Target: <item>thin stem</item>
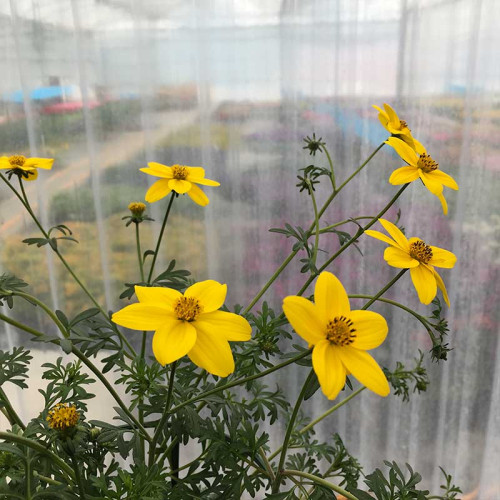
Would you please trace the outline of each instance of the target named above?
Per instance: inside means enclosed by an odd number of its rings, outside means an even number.
[[[313,370],[311,370],[304,383],[295,405],[287,427],[280,457],[278,465],[276,477],[273,485],[272,492],[276,494],[279,490],[280,482],[289,442],[295,423],[296,418],[307,389],[311,381],[315,375]]]
[[[80,472],[80,468],[74,453],[71,453],[70,455],[73,466],[73,468],[75,472],[75,476],[79,491],[80,495],[80,499],[85,500],[86,497],[85,492],[84,485]]]
[[[332,256],[319,268],[318,272],[320,273],[325,269],[339,256],[348,248],[359,239],[360,236],[368,229],[377,222],[378,219],[384,215],[395,202],[403,192],[407,188],[409,184],[405,184],[379,213],[367,224],[363,228],[359,228],[355,235],[347,242]],[[301,289],[297,295],[302,295],[307,289],[312,282],[316,276],[310,276]]]
[[[75,478],[72,468],[68,466],[65,462],[39,442],[35,441],[13,433],[5,432],[0,431],[0,439],[9,442],[13,442],[31,448],[39,453],[50,457],[53,462],[63,471],[71,478],[74,480]]]
[[[260,447],[258,451],[259,454],[261,458],[264,463],[265,467],[271,481],[271,483],[274,482],[275,478],[274,472],[268,459],[262,447]]]
[[[409,269],[403,269],[385,286],[364,305],[361,309],[363,310],[367,309],[380,297],[399,280],[408,270]]]
[[[144,277],[144,272],[142,255],[140,241],[139,227],[139,223],[136,222],[135,225],[136,246],[137,250],[138,260],[139,264],[141,281],[144,282],[145,278]]]
[[[10,420],[11,425],[16,424],[24,431],[26,427],[17,413],[10,402],[5,392],[0,387],[0,398],[2,401],[5,408],[6,416]]]
[[[72,269],[58,249],[51,247],[58,257],[66,269],[91,301],[95,305],[117,334],[121,340],[127,347],[132,355],[124,351],[124,354],[131,359],[136,356],[135,351],[124,335],[119,331],[114,323],[110,319],[106,312],[82,282]],[[43,235],[46,239],[50,238],[48,233],[45,230],[34,213],[31,207],[25,191],[23,183],[20,178],[19,181],[22,196],[20,196],[16,189],[12,185],[1,173],[0,176],[20,200]]]
[[[121,408],[127,415],[130,419],[137,427],[146,440],[150,443],[151,439],[142,425],[133,415],[110,384],[107,379],[95,365],[79,349],[72,345],[72,351],[96,376],[103,384]],[[45,334],[0,313],[0,320],[1,320],[15,327],[25,331],[37,337],[45,337]],[[58,345],[60,345],[60,339],[53,339],[48,342]]]
[[[367,387],[362,386],[352,393],[347,397],[343,400],[335,405],[331,408],[315,419],[301,429],[297,433],[302,434],[308,431],[318,423],[346,404],[352,399],[362,392]],[[271,459],[271,457],[268,458]]]
[[[175,193],[173,190],[171,196],[162,225],[158,239],[151,266],[148,277],[147,282],[150,284],[153,273],[155,265],[158,255],[160,247],[164,232],[172,205],[175,198]]]
[[[168,413],[174,413],[186,406],[194,402],[196,402],[211,395],[251,381],[265,376],[293,363],[309,355],[311,351],[307,350],[298,355],[268,369],[254,375],[239,379],[221,386],[217,387],[202,394],[191,398],[172,408]]]
[[[40,474],[35,470],[34,469],[33,474],[34,476],[42,481],[47,482],[45,483],[53,485],[55,486],[59,486],[63,484],[59,481],[55,480],[51,478]]]
[[[333,192],[337,191],[336,190],[336,186],[334,169],[332,160],[328,150],[325,145],[323,145],[323,149],[327,157],[328,162],[330,167],[330,173],[331,171],[330,177],[332,185]]]
[[[312,200],[314,213],[315,233],[315,238],[312,257],[312,263],[315,268],[319,244],[319,221],[317,205],[316,201],[312,187],[312,183],[308,182],[310,188],[309,191]]]
[[[252,300],[248,306],[243,310],[242,315],[247,314],[270,287],[281,273],[299,252],[299,249],[292,251],[286,258],[277,270],[261,289]],[[320,219],[326,210],[335,198],[346,185],[361,171],[385,144],[386,143],[381,143],[375,150],[365,161],[338,189],[333,191],[318,212],[318,220]],[[315,225],[315,220],[306,231],[309,236]]]
[[[321,234],[325,233],[334,228],[345,224],[351,222],[353,222],[357,220],[369,219],[373,219],[373,216],[358,216],[358,217],[347,219],[336,223],[331,225],[326,226],[320,229],[320,234]]]
[[[351,494],[347,491],[342,488],[319,477],[308,473],[296,470],[284,470],[282,473],[283,476],[296,476],[303,477],[312,481],[322,486],[329,488],[334,491],[342,495],[350,500],[359,500],[355,496]]]
[[[173,362],[171,367],[169,379],[169,383],[164,411],[156,429],[155,433],[151,442],[149,453],[149,466],[152,466],[155,455],[156,450],[156,446],[168,417],[173,391],[175,373],[177,365],[177,361]]]
[[[309,499],[309,495],[306,489],[302,486],[301,482],[291,475],[289,475],[288,478],[298,487],[305,499]]]

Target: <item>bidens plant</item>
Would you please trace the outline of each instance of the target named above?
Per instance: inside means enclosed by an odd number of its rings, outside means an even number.
[[[165,269],[156,270],[171,211],[188,202],[183,194],[203,208],[210,202],[199,186],[219,186],[218,182],[206,178],[204,168],[151,162],[141,171],[158,179],[145,192],[145,201],[153,203],[170,194],[154,249],[143,250],[140,225],[151,222],[145,202],[130,202],[124,225],[133,228],[137,258],[137,281],[127,283],[119,299],[130,300],[109,315],[65,256],[77,241],[65,224],[46,229],[33,210],[23,184],[37,178],[39,168],[51,169],[53,160],[16,155],[0,158],[1,180],[15,194],[41,234],[23,241],[29,245],[44,246],[53,252],[93,307],[71,317],[35,297],[24,280],[8,274],[0,275],[0,320],[66,353],[44,366],[40,399],[32,402],[40,410],[37,417],[26,423],[1,386],[8,383],[28,388],[28,369],[32,356],[23,346],[0,354],[0,408],[10,428],[0,433],[0,498],[101,499],[217,499],[266,498],[270,500],[332,499],[339,495],[352,500],[400,498],[421,500],[430,492],[416,488],[421,477],[409,467],[406,473],[394,462],[385,462],[387,470],[364,474],[360,463],[348,451],[340,435],[332,434],[323,443],[313,436],[314,427],[367,389],[384,398],[391,392],[407,401],[412,391],[423,392],[429,383],[422,352],[416,358],[415,367],[407,367],[407,360],[392,360],[381,368],[381,349],[392,340],[386,319],[376,310],[381,303],[408,312],[421,323],[432,343],[430,358],[444,361],[450,349],[445,342],[447,327],[436,292],[439,287],[447,304],[451,305],[442,279],[434,267],[452,268],[457,260],[452,253],[405,234],[384,216],[414,180],[418,179],[447,206],[442,195],[443,186],[458,188],[452,178],[442,173],[394,110],[387,104],[378,109],[380,121],[391,136],[345,179],[338,179],[325,141],[313,134],[305,139],[305,148],[317,163],[300,169],[297,186],[311,204],[311,226],[304,228],[288,224],[271,230],[294,240],[288,256],[245,308],[226,303],[227,286],[212,279],[193,279],[189,271],[177,268],[174,258]],[[391,145],[409,165],[393,172],[388,182],[402,186],[374,215],[354,217],[320,228],[320,220],[336,198],[367,165],[385,143]],[[336,275],[336,258],[356,247],[365,233],[390,245],[383,254],[388,265],[402,269],[374,295],[348,294]],[[283,299],[282,310],[260,300],[298,253],[301,257],[302,288]],[[429,319],[407,305],[383,297],[408,270],[421,302],[435,306]],[[277,371],[298,370],[304,382],[294,402],[268,377]],[[4,311],[22,305],[30,311],[36,307],[55,328],[41,331]],[[92,420],[86,404],[98,386],[109,394],[109,417],[106,421]],[[303,404],[320,389],[333,404],[324,412],[314,416]],[[446,473],[442,493],[430,498],[453,499],[461,492]],[[337,235],[338,248],[330,254],[319,248],[321,240]],[[276,436],[284,435],[280,445],[272,451],[267,429],[272,425]],[[317,187],[325,180],[330,191],[324,202],[319,204]],[[369,228],[379,221],[391,237]],[[366,301],[358,310],[351,309],[350,298]],[[295,345],[294,335],[301,336],[306,345]]]

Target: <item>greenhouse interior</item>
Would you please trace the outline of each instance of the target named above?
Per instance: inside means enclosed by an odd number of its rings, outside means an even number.
[[[2,77],[0,89],[0,499],[331,499],[500,499],[500,360],[498,299],[500,295],[500,1],[489,0],[1,0],[0,7]]]

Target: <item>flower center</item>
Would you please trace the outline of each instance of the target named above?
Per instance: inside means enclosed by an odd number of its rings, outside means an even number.
[[[426,264],[432,259],[433,255],[432,249],[427,245],[426,245],[424,241],[419,240],[410,244],[410,249],[409,253],[411,257],[417,260],[422,263]]]
[[[173,174],[173,178],[176,179],[180,180],[184,180],[187,178],[188,174],[188,170],[185,166],[175,165],[173,167],[172,165]]]
[[[26,160],[26,157],[22,155],[14,155],[9,157],[9,162],[14,168],[17,167],[22,167],[24,164]]]
[[[402,120],[400,120],[400,129],[403,130],[406,128],[408,128],[409,131],[409,129],[406,121]]]
[[[64,403],[59,403],[53,408],[48,412],[47,420],[48,424],[52,429],[63,430],[74,427],[77,423],[80,417],[80,415],[75,406]]]
[[[355,332],[356,331],[353,327],[353,322],[349,319],[344,316],[339,316],[341,317],[336,317],[331,321],[328,322],[327,327],[326,338],[332,343],[339,346],[346,346],[352,343],[356,337]]]
[[[420,155],[420,156],[417,163],[418,168],[420,168],[423,172],[428,173],[438,169],[438,163],[433,160],[431,156],[424,153]]]
[[[187,321],[190,322],[196,320],[199,314],[203,312],[203,307],[200,303],[199,300],[193,297],[187,297],[183,296],[178,299],[174,307],[174,310],[179,320]]]

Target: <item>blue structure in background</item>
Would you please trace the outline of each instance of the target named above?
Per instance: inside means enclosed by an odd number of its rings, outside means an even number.
[[[30,96],[31,100],[44,100],[60,98],[71,96],[75,91],[75,86],[47,86],[45,87],[39,87],[31,91]],[[22,103],[24,100],[24,94],[22,90],[20,90],[13,92],[5,93],[1,96],[4,101],[8,101],[16,103]]]

